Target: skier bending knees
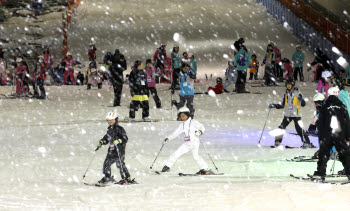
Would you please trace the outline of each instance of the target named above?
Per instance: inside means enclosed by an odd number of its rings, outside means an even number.
[[[101,184],[114,183],[116,182],[111,174],[111,165],[116,162],[116,166],[120,169],[120,173],[122,180],[119,181],[118,184],[126,184],[135,183],[135,181],[130,179],[130,175],[124,161],[125,159],[125,150],[128,139],[127,135],[123,127],[118,125],[118,118],[116,110],[113,111],[107,113],[106,119],[109,125],[107,133],[99,142],[97,146],[97,150],[103,146],[101,145],[105,145],[109,144],[108,152],[105,160],[103,166],[103,171],[104,177],[98,182]]]
[[[179,109],[180,117],[183,121],[175,131],[164,140],[165,144],[170,140],[174,139],[181,134],[184,134],[184,142],[168,159],[165,163],[165,165],[161,171],[164,172],[170,171],[170,169],[181,156],[190,151],[192,151],[192,154],[200,169],[200,171],[196,174],[211,174],[213,173],[208,167],[207,163],[203,159],[198,153],[200,142],[199,137],[204,133],[205,129],[203,125],[190,117],[190,111],[187,107],[183,107]]]

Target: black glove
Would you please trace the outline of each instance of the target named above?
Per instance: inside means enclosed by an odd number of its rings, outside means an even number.
[[[275,108],[274,104],[269,104],[268,108],[271,109],[271,108]]]
[[[175,92],[175,90],[173,89],[171,89],[171,94],[174,94]]]

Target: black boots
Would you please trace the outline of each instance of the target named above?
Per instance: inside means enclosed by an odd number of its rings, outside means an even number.
[[[165,165],[162,170],[162,172],[169,172],[170,170],[170,168],[169,167]]]
[[[195,174],[204,175],[211,175],[215,173],[210,170],[201,169],[200,171]]]
[[[91,84],[87,84],[87,90],[90,90],[91,88]]]
[[[98,83],[98,89],[102,89],[102,83]]]

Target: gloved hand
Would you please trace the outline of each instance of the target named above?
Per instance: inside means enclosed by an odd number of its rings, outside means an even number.
[[[104,141],[100,140],[97,145],[97,147],[95,151],[97,151],[100,147],[101,149],[102,144],[103,146],[103,142]]]
[[[268,108],[270,109],[276,107],[272,104],[269,104]]]
[[[302,101],[303,100],[302,95],[299,95],[298,98],[299,101]]]
[[[173,89],[171,89],[171,94],[174,94],[175,92],[175,90]]]
[[[313,68],[310,67],[306,69],[308,70],[306,71],[309,71]]]
[[[167,138],[166,138],[164,139],[164,143],[166,143],[170,140]]]
[[[195,130],[195,135],[199,136],[203,134],[204,133],[200,130],[196,131]]]
[[[115,145],[123,143],[122,142],[122,140],[120,139],[118,139],[113,142],[114,144]]]

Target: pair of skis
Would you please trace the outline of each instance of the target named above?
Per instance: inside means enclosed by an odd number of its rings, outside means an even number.
[[[85,185],[90,186],[101,187],[105,187],[115,185],[129,185],[138,184],[134,179],[130,182],[124,182],[118,181],[120,182],[104,183],[86,183],[84,182]]]
[[[318,160],[319,159],[313,156],[296,156],[298,157],[294,157],[293,159],[286,159],[286,161],[293,162],[317,162]]]
[[[316,178],[313,177],[313,175],[307,174],[307,177],[303,177],[295,176],[292,174],[290,174],[291,177],[299,180],[308,181],[315,183],[331,184],[334,185],[343,185],[350,184],[350,180],[344,181],[333,181],[323,180]],[[326,178],[342,177],[344,176],[345,178],[345,175],[327,175]]]
[[[180,176],[211,176],[220,175],[224,175],[224,173],[219,173],[203,174],[196,174],[182,173],[177,174]],[[158,175],[162,175],[160,174],[164,173],[166,172],[157,171],[153,172],[157,174]]]

